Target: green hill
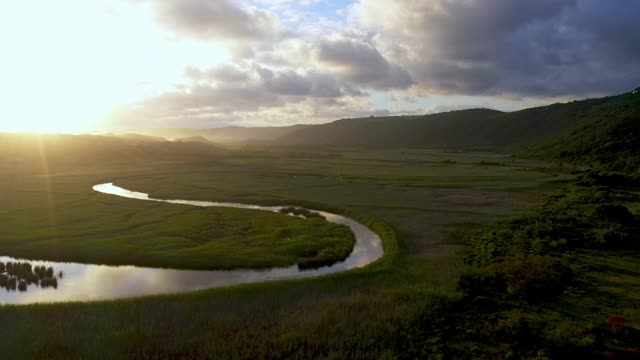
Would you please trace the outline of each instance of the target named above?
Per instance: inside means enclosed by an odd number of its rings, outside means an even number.
[[[210,129],[166,129],[144,130],[144,134],[171,138],[204,139],[218,143],[234,143],[285,146],[392,148],[411,148],[457,150],[475,150],[517,153],[522,156],[568,162],[585,166],[595,165],[606,170],[631,172],[638,166],[638,101],[640,89],[621,95],[555,104],[512,112],[503,112],[487,109],[473,109],[426,115],[355,118],[342,119],[330,123],[315,125],[297,125],[281,127],[258,127],[254,128],[234,127]]]
[[[627,105],[632,93],[624,95],[571,102],[527,109],[508,113],[485,109],[473,109],[429,115],[413,116],[377,117],[339,120],[331,123],[305,127],[285,135],[278,139],[278,143],[289,145],[337,146],[352,146],[394,148],[418,148],[505,151],[511,151],[519,149],[523,146],[536,144],[553,136],[557,136],[608,112],[617,112]]]
[[[155,136],[132,134],[114,136],[32,135],[0,134],[0,144],[5,150],[0,157],[10,159],[17,163],[24,163],[25,158],[38,159],[41,153],[46,154],[48,163],[55,164],[120,161],[125,158],[144,163],[151,160],[192,159],[203,153],[222,151],[211,144],[211,137],[224,142],[284,146],[362,147],[367,148],[414,148],[456,150],[478,150],[517,153],[522,156],[564,162],[611,171],[635,172],[640,166],[640,91],[636,90],[622,95],[556,104],[513,112],[503,112],[487,109],[474,109],[418,116],[371,117],[338,120],[327,124],[264,128],[178,129],[159,129],[154,135],[169,135],[164,132],[187,133],[191,135],[171,141]]]
[[[295,131],[310,126],[308,125],[298,124],[300,125],[265,127],[233,127],[211,128],[163,128],[136,130],[136,132],[147,135],[172,139],[181,139],[190,138],[198,136],[206,139],[214,143],[224,144],[243,143],[268,143],[287,135]]]
[[[589,113],[582,117],[576,125],[567,131],[528,147],[523,151],[522,155],[559,161],[563,161],[584,166],[593,166],[605,170],[640,174],[640,91],[636,91],[612,98],[604,104],[594,107]]]

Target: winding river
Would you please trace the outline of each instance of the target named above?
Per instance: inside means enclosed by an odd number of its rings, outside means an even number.
[[[114,266],[27,260],[8,257],[0,257],[0,262],[28,262],[34,267],[51,267],[58,278],[56,287],[40,287],[34,284],[27,285],[26,291],[0,289],[0,304],[20,304],[77,301],[91,301],[135,297],[148,295],[189,292],[202,289],[275,280],[311,277],[344,271],[364,266],[382,257],[383,253],[382,242],[379,236],[369,228],[354,220],[343,216],[322,211],[311,210],[324,216],[327,221],[348,226],[355,234],[355,244],[352,252],[345,260],[332,265],[315,269],[301,270],[297,265],[260,270],[250,269],[220,270],[213,271],[183,270],[129,266]],[[234,203],[199,201],[155,199],[144,193],[130,191],[108,183],[94,186],[94,190],[101,193],[141,200],[205,207],[228,207],[277,212],[284,206],[262,206]]]

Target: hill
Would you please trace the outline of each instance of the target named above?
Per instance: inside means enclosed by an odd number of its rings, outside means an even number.
[[[580,160],[587,150],[568,152],[560,148],[568,146],[562,137],[573,135],[566,139],[572,143],[578,142],[591,143],[601,131],[624,132],[630,124],[618,128],[610,114],[623,114],[627,106],[632,106],[631,102],[640,92],[622,94],[622,95],[562,103],[510,112],[503,112],[487,109],[473,109],[425,115],[354,118],[342,119],[330,123],[315,125],[297,125],[281,127],[233,127],[206,129],[161,129],[139,130],[146,135],[178,139],[182,141],[197,139],[202,143],[204,139],[217,143],[232,143],[295,146],[359,147],[372,148],[415,148],[457,150],[472,150],[518,152],[527,156],[560,159],[567,155],[567,161]],[[595,120],[607,116],[611,118],[607,124]],[[590,139],[580,136],[589,126]],[[599,163],[608,162],[612,159],[600,158]],[[606,125],[609,130],[599,128]],[[596,160],[592,155],[589,161]]]
[[[567,162],[585,166],[594,167],[604,170],[640,174],[640,91],[637,90],[611,99],[605,104],[595,107],[581,118],[579,123],[565,132],[525,148],[520,155]]]
[[[197,136],[192,136],[184,138],[178,138],[173,140],[174,142],[191,143],[198,143],[211,144],[213,143],[206,138],[205,137],[196,135]]]
[[[129,140],[139,142],[167,142],[168,140],[162,137],[159,137],[146,135],[134,133],[129,133],[125,134],[111,135],[122,139]]]
[[[474,109],[419,116],[376,117],[344,119],[325,124],[251,128],[234,127],[210,129],[159,129],[113,136],[31,135],[0,135],[0,143],[6,151],[0,157],[19,159],[30,152],[11,152],[21,146],[29,148],[34,159],[40,154],[33,149],[45,148],[48,156],[61,163],[65,161],[114,161],[129,157],[136,160],[192,158],[200,150],[207,152],[216,150],[211,141],[286,146],[311,146],[385,148],[412,148],[514,152],[526,157],[560,161],[612,171],[633,172],[640,167],[640,90],[621,95],[555,104],[512,112],[503,112],[487,109]],[[164,136],[176,140],[167,141]]]
[[[548,138],[563,133],[569,129],[586,121],[602,111],[616,111],[620,104],[629,94],[624,95],[565,103],[527,109],[514,112],[502,112],[486,109],[474,109],[419,116],[376,117],[339,120],[331,123],[301,128],[278,139],[278,143],[289,145],[340,146],[352,146],[394,148],[420,148],[497,151],[502,150],[512,151],[526,145],[531,145]]]
[[[150,129],[136,130],[136,132],[147,135],[167,138],[171,139],[190,138],[195,136],[199,136],[215,143],[265,143],[272,142],[281,137],[298,130],[310,126],[308,125],[292,125],[294,126],[272,127],[234,127],[212,128],[201,129],[193,128],[180,128]]]

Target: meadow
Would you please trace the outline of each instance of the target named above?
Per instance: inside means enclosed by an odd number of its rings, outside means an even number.
[[[138,238],[141,250],[162,247],[166,242],[156,234],[181,233],[186,225],[166,221],[192,211],[176,205],[161,205],[100,195],[91,191],[92,184],[109,181],[130,189],[147,192],[157,197],[305,206],[347,214],[369,225],[384,238],[385,257],[366,268],[312,279],[274,282],[200,291],[194,293],[101,302],[19,306],[4,306],[0,311],[3,323],[12,325],[1,330],[0,352],[25,357],[111,357],[133,356],[145,358],[169,357],[282,358],[397,357],[436,356],[446,348],[439,324],[445,312],[462,297],[456,282],[468,266],[463,263],[462,242],[465,234],[504,215],[525,210],[573,177],[549,170],[544,163],[491,154],[413,150],[381,151],[350,149],[237,149],[179,161],[153,161],[133,167],[116,161],[84,168],[65,166],[56,171],[55,161],[49,161],[48,174],[25,172],[4,178],[3,193],[12,195],[1,215],[19,225],[20,214],[43,222],[33,229],[35,235],[43,225],[50,231],[58,228],[56,219],[67,210],[80,215],[89,224],[97,215],[111,214],[113,220],[92,231],[107,234],[114,225],[123,238]],[[267,214],[280,226],[290,228],[284,215],[222,209],[211,210],[234,224],[260,223]],[[55,238],[61,249],[76,247],[74,231],[80,236],[85,225],[63,228],[68,237]],[[78,253],[59,251],[70,260],[85,261],[102,258],[86,249]],[[166,252],[161,264],[185,264],[191,262]],[[316,220],[292,219],[304,229]],[[151,237],[139,237],[140,221]],[[14,247],[15,255],[26,255],[27,248]],[[0,249],[11,249],[11,241],[2,241]],[[212,235],[216,228],[199,235]]]
[[[321,219],[304,219],[267,212],[225,208],[196,208],[192,206],[152,203],[127,199],[115,199],[111,196],[97,193],[91,190],[93,179],[75,175],[23,179],[11,186],[5,186],[0,190],[4,205],[0,213],[0,222],[8,224],[0,235],[0,246],[5,256],[56,261],[68,261],[101,264],[201,269],[261,268],[299,264],[324,254],[328,263],[343,259],[350,253],[353,243],[353,235],[346,226],[328,223]]]

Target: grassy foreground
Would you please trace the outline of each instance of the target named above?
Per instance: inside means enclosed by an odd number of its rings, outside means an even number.
[[[471,238],[467,260],[472,269],[461,277],[459,285],[465,296],[457,304],[458,311],[448,314],[448,328],[445,332],[451,337],[450,354],[456,357],[496,358],[507,355],[517,358],[576,358],[589,359],[612,358],[637,358],[640,354],[640,216],[637,210],[640,203],[640,195],[629,188],[623,188],[597,174],[583,174],[580,181],[549,198],[544,204],[525,215],[508,218],[496,223]]]
[[[54,183],[67,181],[63,172],[46,177],[57,192],[22,192],[20,196],[33,196],[43,203],[33,208],[45,208],[49,200],[41,194],[53,194],[53,201],[66,208],[74,204],[85,204],[88,198],[102,199],[119,213],[153,205],[93,194],[89,186],[102,181],[113,181],[127,188],[148,192],[160,197],[211,200],[231,200],[250,203],[307,205],[341,212],[367,223],[384,238],[385,258],[363,269],[313,279],[257,284],[185,294],[103,302],[1,307],[0,317],[9,327],[0,327],[0,352],[20,358],[120,358],[128,356],[142,358],[397,358],[423,358],[444,356],[449,346],[441,325],[445,315],[463,298],[456,284],[466,267],[459,253],[462,236],[469,230],[540,201],[543,194],[566,176],[538,170],[544,164],[479,153],[452,153],[416,150],[386,151],[382,152],[354,150],[326,151],[246,150],[190,160],[154,162],[132,168],[117,164],[74,173],[73,182],[84,182],[89,187],[71,203],[61,203],[62,199],[78,190],[58,188]],[[42,179],[25,175],[11,186],[26,183],[26,179]],[[11,208],[18,209],[25,200],[16,199]],[[123,233],[136,234],[134,229],[122,229]]]

